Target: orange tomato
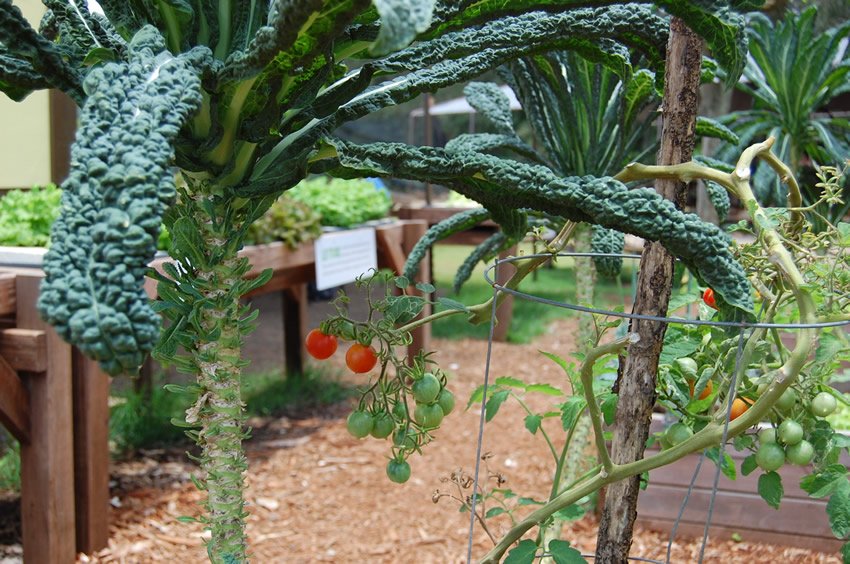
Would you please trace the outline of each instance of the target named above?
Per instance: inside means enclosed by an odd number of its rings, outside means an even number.
[[[749,409],[751,405],[751,401],[740,398],[736,398],[733,402],[731,409],[731,413],[730,420],[734,420],[743,414]]]
[[[700,394],[698,399],[702,400],[706,398],[711,394],[713,390],[713,386],[712,381],[709,380],[703,390]],[[695,385],[695,381],[689,381],[690,396],[692,399],[694,395]]]

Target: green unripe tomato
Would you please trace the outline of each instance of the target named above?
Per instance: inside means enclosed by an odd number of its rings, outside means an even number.
[[[828,392],[820,392],[812,399],[811,406],[811,410],[814,415],[818,417],[825,417],[833,413],[837,407],[837,401],[833,395]]]
[[[394,431],[395,423],[391,415],[385,411],[382,411],[375,414],[373,418],[373,427],[370,433],[374,438],[383,439],[389,436]]]
[[[393,406],[392,411],[393,417],[397,420],[401,421],[405,421],[408,415],[407,412],[407,408],[403,400],[400,400]]]
[[[449,415],[453,410],[455,406],[455,397],[453,393],[446,388],[443,388],[438,395],[436,400],[437,404],[441,407],[444,415]]]
[[[350,434],[357,438],[363,438],[370,434],[374,425],[373,417],[368,412],[360,410],[355,410],[347,417],[347,427]]]
[[[386,471],[388,477],[392,482],[402,484],[409,480],[411,474],[411,470],[408,462],[393,459],[389,461]]]
[[[670,447],[675,446],[687,440],[693,436],[693,432],[685,423],[677,422],[670,426],[665,433],[665,437]]]
[[[688,357],[683,357],[675,360],[675,363],[679,370],[682,374],[690,379],[697,379],[697,374],[698,366],[697,362],[693,359]]]
[[[768,472],[777,470],[782,467],[785,461],[785,452],[783,448],[776,443],[768,443],[760,446],[756,454],[756,462],[759,467]]]
[[[415,401],[418,403],[428,404],[434,402],[440,391],[440,381],[431,373],[425,373],[422,377],[414,382],[412,386],[412,391]]]
[[[758,434],[759,445],[771,443],[776,443],[777,438],[776,435],[776,431],[774,427],[769,427],[760,430]]]
[[[785,452],[788,462],[797,465],[804,466],[810,463],[814,456],[814,449],[811,443],[805,440],[803,440],[796,444],[787,447]]]
[[[414,413],[414,420],[423,427],[428,428],[435,428],[439,426],[444,416],[442,409],[438,404],[427,404],[421,403],[416,406]]]
[[[397,447],[412,450],[416,448],[416,439],[414,434],[408,429],[403,428],[395,431],[393,435],[393,444]]]
[[[787,413],[793,409],[797,401],[797,394],[793,389],[789,388],[790,389],[785,390],[777,401],[775,405],[780,412]]]
[[[783,421],[778,428],[778,439],[787,446],[795,445],[802,441],[804,436],[804,431],[802,426],[794,420],[789,419]]]

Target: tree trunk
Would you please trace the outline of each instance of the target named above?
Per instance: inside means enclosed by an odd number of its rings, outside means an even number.
[[[616,465],[642,459],[649,431],[652,410],[656,397],[656,379],[658,362],[666,327],[664,323],[633,320],[630,330],[640,336],[640,341],[629,346],[626,357],[621,360],[616,389],[619,396],[612,447],[612,460]],[[662,129],[658,165],[672,165],[689,161],[693,154],[695,122],[697,112],[702,42],[680,19],[672,18],[668,44],[662,116]],[[599,527],[596,561],[611,564],[626,563],[631,545],[641,476],[635,476],[609,486]],[[674,259],[659,243],[648,243],[642,254],[634,314],[665,315],[670,296]],[[671,180],[658,180],[655,185],[657,192],[683,206],[686,185]]]

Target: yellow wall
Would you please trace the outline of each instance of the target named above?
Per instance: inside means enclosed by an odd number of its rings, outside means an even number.
[[[47,91],[38,91],[29,95],[23,102],[17,103],[0,93],[0,189],[32,186],[36,184],[44,184],[50,181],[51,166],[50,151],[50,120]],[[25,16],[36,28],[45,8],[39,0],[15,0],[14,4],[21,8]]]

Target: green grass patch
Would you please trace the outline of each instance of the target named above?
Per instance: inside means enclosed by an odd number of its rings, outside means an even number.
[[[469,306],[481,303],[493,296],[493,290],[483,277],[485,266],[478,265],[470,278],[462,287],[458,294],[453,294],[452,285],[456,271],[473,247],[452,245],[437,245],[434,249],[434,279],[439,295],[458,301]],[[575,316],[575,312],[562,308],[516,298],[514,302],[513,316],[508,334],[508,342],[525,344],[544,333],[548,324],[557,319]],[[520,291],[536,296],[553,300],[574,303],[576,298],[575,276],[572,258],[560,258],[553,268],[543,267],[527,277],[520,287]],[[489,324],[473,325],[467,322],[464,313],[437,320],[432,326],[434,337],[457,339],[468,338],[486,339],[489,334]],[[615,305],[622,305],[621,290],[615,280],[605,279],[597,282],[596,291],[606,295],[615,294]],[[631,274],[630,265],[626,262],[621,277],[627,292]],[[531,254],[531,245],[522,245],[520,251]]]
[[[20,491],[20,448],[19,443],[4,430],[0,428],[0,433],[4,434],[5,449],[0,457],[0,490]]]
[[[317,408],[337,403],[355,395],[357,391],[352,387],[341,382],[338,377],[309,367],[302,377],[285,378],[277,371],[253,374],[245,377],[243,381],[243,397],[246,401],[248,414],[266,416],[278,415],[286,412]]]

